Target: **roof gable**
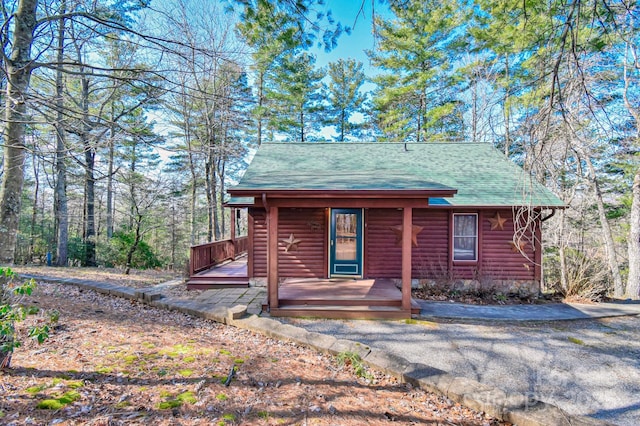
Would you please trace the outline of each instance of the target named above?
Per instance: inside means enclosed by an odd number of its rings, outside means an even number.
[[[506,158],[489,143],[350,143],[265,143],[259,149],[238,185],[228,191],[233,195],[246,195],[252,192],[289,191],[449,191],[452,195],[457,189],[457,195],[445,197],[443,204],[456,206],[514,206],[525,205],[559,207],[565,205],[555,195]]]

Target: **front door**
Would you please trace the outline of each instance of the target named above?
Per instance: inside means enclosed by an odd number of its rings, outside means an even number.
[[[331,209],[331,216],[330,255],[330,263],[329,267],[331,276],[362,276],[362,237],[363,233],[362,228],[362,209]]]

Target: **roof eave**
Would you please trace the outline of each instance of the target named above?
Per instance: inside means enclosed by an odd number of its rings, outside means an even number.
[[[420,198],[441,197],[445,198],[452,197],[459,191],[453,188],[441,189],[358,189],[333,190],[321,189],[288,190],[290,189],[264,189],[254,188],[252,189],[228,189],[229,194],[235,197],[260,197],[264,194],[269,198],[358,198],[385,198],[389,199],[398,198]]]

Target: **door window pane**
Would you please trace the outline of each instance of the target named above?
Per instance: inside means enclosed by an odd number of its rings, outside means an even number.
[[[336,222],[335,237],[335,242],[336,246],[335,251],[335,260],[357,260],[357,214],[346,214],[338,213],[335,218]]]

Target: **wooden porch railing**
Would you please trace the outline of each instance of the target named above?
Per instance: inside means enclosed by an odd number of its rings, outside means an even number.
[[[190,276],[202,271],[210,268],[226,260],[233,260],[239,255],[247,252],[248,246],[248,236],[232,239],[228,239],[190,247],[190,255],[189,270]]]

